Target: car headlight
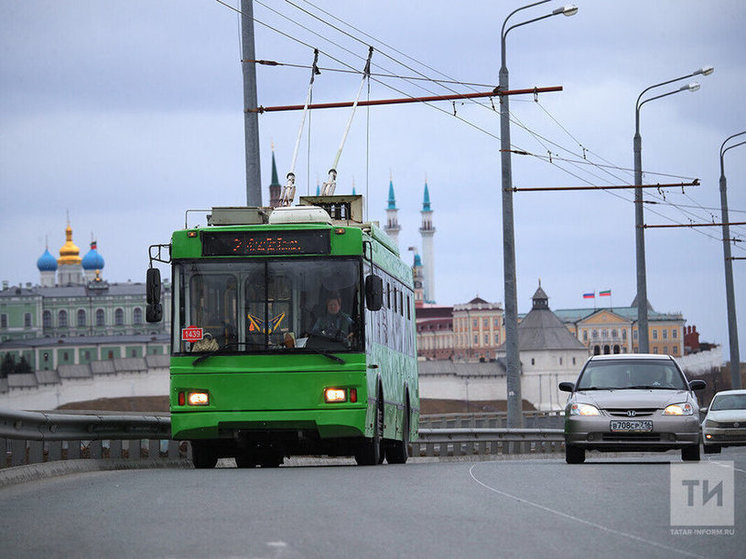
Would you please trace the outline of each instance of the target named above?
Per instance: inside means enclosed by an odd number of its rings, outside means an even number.
[[[712,428],[716,428],[719,426],[717,422],[710,419],[706,419],[704,422],[703,426],[705,427]]]
[[[672,404],[666,407],[663,412],[663,415],[673,415],[677,416],[688,415],[692,415],[694,410],[692,404],[688,403],[682,403]]]
[[[573,403],[570,407],[570,415],[585,416],[595,416],[600,415],[599,409],[592,405],[588,404],[577,403]]]

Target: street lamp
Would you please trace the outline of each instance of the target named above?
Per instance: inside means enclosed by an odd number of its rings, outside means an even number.
[[[690,83],[670,92],[652,97],[641,102],[643,95],[652,89],[666,85],[698,75],[710,75],[715,70],[710,65],[699,69],[689,74],[649,86],[638,96],[635,108],[635,133],[633,142],[634,158],[635,202],[635,221],[637,293],[636,297],[638,321],[638,353],[649,353],[648,315],[644,231],[644,220],[642,182],[641,145],[640,126],[640,109],[645,103],[684,91],[696,92],[699,88],[699,83]]]
[[[518,335],[516,273],[512,181],[509,102],[509,95],[500,95],[500,109],[502,188],[503,249],[506,347],[507,375],[507,428],[522,427],[522,403]],[[513,25],[506,29],[507,21],[519,11],[546,3],[551,0],[541,0],[516,9],[505,18],[501,31],[501,67],[499,73],[499,91],[509,91],[509,76],[506,64],[506,36],[512,29],[560,14],[568,16],[576,14],[578,9],[575,5],[569,5],[555,9],[551,13]]]
[[[720,150],[720,184],[723,242],[726,288],[727,310],[730,352],[730,364],[732,384],[733,389],[741,389],[740,372],[740,362],[735,301],[730,242],[730,236],[728,220],[727,191],[727,183],[724,171],[724,154],[729,150],[738,146],[746,144],[746,140],[726,148],[725,144],[733,138],[746,134],[745,130],[729,137],[722,143]]]

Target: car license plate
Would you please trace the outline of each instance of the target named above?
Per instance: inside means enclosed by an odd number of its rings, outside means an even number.
[[[610,422],[610,430],[613,432],[648,432],[653,430],[653,422],[650,420],[616,420]]]

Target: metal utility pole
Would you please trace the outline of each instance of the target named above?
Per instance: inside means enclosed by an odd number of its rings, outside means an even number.
[[[732,389],[741,389],[740,368],[740,361],[734,288],[731,251],[730,245],[731,241],[729,227],[727,197],[727,183],[724,171],[724,155],[728,150],[746,143],[742,142],[732,145],[726,148],[725,144],[732,138],[746,134],[746,131],[728,137],[722,144],[720,150],[720,167],[721,173],[719,181],[721,200],[722,225],[724,260],[726,288],[727,309],[730,355],[730,365],[732,385]]]
[[[253,7],[252,0],[241,0],[241,30],[242,52],[242,64],[244,88],[244,107],[250,108],[258,106],[255,58]],[[246,184],[246,196],[247,206],[262,207],[259,137],[258,114],[254,112],[244,111],[245,127]]]
[[[521,372],[518,333],[517,288],[514,230],[513,195],[510,132],[509,96],[500,96],[500,125],[502,182],[503,258],[504,280],[505,314],[507,397],[507,428],[521,428],[523,423],[521,387]],[[577,13],[577,7],[569,5],[555,10],[551,13],[516,24],[506,29],[507,22],[516,12],[545,3],[550,0],[542,0],[516,9],[505,18],[501,31],[501,66],[499,72],[499,90],[504,91],[509,90],[509,74],[506,63],[506,36],[514,28],[560,14],[569,16]]]
[[[715,70],[711,67],[704,67],[689,74],[649,86],[638,96],[635,108],[635,134],[633,138],[634,168],[635,192],[635,227],[636,265],[638,352],[643,353],[649,353],[648,309],[644,231],[644,215],[642,185],[641,139],[640,130],[640,109],[645,103],[684,91],[689,91],[693,92],[699,90],[699,84],[694,83],[683,86],[678,89],[667,93],[643,100],[642,97],[650,90],[701,74],[705,76],[709,75]]]

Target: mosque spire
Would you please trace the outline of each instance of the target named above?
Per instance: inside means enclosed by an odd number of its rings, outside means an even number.
[[[435,303],[434,280],[434,255],[433,238],[435,231],[432,220],[433,212],[431,205],[428,186],[426,177],[425,182],[423,200],[423,206],[421,212],[422,219],[421,226],[419,230],[422,238],[423,256],[424,298],[426,303]]]
[[[392,239],[398,247],[398,235],[401,228],[398,222],[398,209],[396,203],[392,177],[390,173],[390,179],[388,201],[388,205],[386,209],[387,218],[387,222],[384,228],[386,232]]]

